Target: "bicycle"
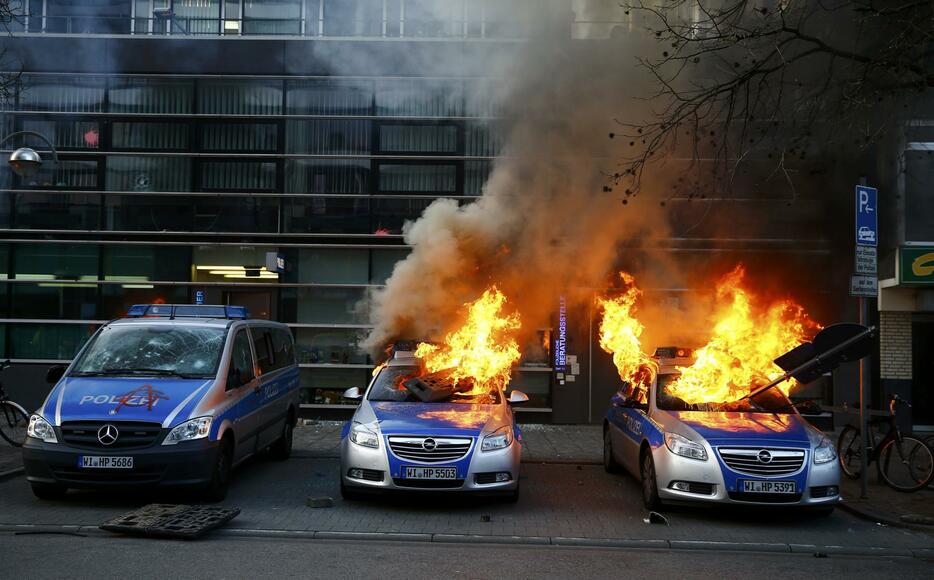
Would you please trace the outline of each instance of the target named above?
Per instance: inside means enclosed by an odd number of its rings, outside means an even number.
[[[924,488],[934,479],[934,451],[923,441],[912,436],[903,435],[897,425],[895,408],[897,404],[912,405],[894,394],[889,400],[889,416],[869,420],[871,440],[867,450],[867,463],[876,462],[879,478],[894,490],[902,492],[914,492]],[[839,435],[837,446],[838,458],[843,473],[851,479],[859,479],[861,463],[861,438],[859,428],[848,424]],[[889,425],[889,430],[878,444],[879,428],[883,425]]]
[[[29,415],[23,407],[8,398],[3,387],[2,383],[0,383],[0,435],[4,439],[11,445],[15,447],[20,447],[24,444],[26,437],[26,433],[29,421]],[[0,373],[11,366],[10,360],[0,363]]]

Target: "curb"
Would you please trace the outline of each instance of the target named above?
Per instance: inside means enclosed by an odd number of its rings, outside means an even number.
[[[934,557],[934,548],[907,549],[871,546],[853,546],[769,543],[641,539],[590,538],[574,537],[472,535],[466,534],[418,533],[389,532],[385,533],[340,531],[288,530],[237,528],[222,528],[209,533],[209,537],[315,540],[405,542],[481,545],[485,544],[537,546],[550,546],[569,549],[578,548],[619,548],[656,551],[662,550],[687,551],[817,554],[891,558],[896,557],[927,559]],[[103,531],[96,526],[16,524],[0,524],[0,533],[27,534],[61,534],[111,538],[128,537]]]
[[[934,530],[934,526],[919,524],[908,523],[898,519],[894,519],[887,515],[882,515],[878,513],[858,507],[844,500],[838,503],[837,507],[863,520],[892,527],[932,533]]]
[[[6,471],[0,472],[0,481],[4,481],[8,479],[11,479],[20,475],[24,474],[24,467],[19,467]]]

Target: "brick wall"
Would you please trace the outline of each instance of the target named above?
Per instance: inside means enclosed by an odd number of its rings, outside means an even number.
[[[880,339],[881,379],[912,379],[912,312],[879,312],[880,318]]]

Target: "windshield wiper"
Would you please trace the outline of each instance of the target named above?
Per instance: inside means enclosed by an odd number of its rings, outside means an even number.
[[[144,368],[130,368],[126,369],[114,368],[106,368],[95,371],[78,371],[71,374],[74,376],[111,376],[134,375],[140,374],[147,375],[174,376],[182,378],[205,378],[209,375],[197,374],[183,373],[170,369]]]

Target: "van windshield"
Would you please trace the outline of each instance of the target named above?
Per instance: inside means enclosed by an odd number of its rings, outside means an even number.
[[[216,374],[226,335],[226,329],[222,328],[156,324],[116,325],[104,327],[84,352],[71,371],[70,376],[101,376],[105,375],[124,376],[144,375],[163,376],[176,376],[184,378],[208,378]]]

